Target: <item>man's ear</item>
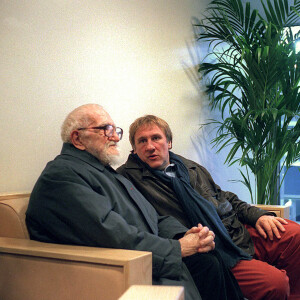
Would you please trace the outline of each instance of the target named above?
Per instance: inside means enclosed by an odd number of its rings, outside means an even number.
[[[136,147],[135,146],[131,146],[134,148],[131,150],[131,153],[136,154]]]
[[[77,148],[81,150],[85,150],[86,148],[82,142],[78,130],[75,130],[71,132],[71,140],[73,145]]]
[[[172,141],[168,141],[168,149],[172,149]]]

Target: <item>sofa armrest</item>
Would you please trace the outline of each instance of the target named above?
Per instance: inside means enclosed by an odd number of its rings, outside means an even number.
[[[126,291],[128,287],[134,284],[138,285],[143,284],[152,285],[152,254],[149,252],[115,249],[89,247],[43,243],[30,240],[0,237],[0,298],[8,300],[13,299],[31,300],[40,299],[48,300],[57,299],[73,299],[117,299]]]
[[[282,218],[289,219],[289,211],[290,207],[289,206],[277,205],[269,205],[255,204],[254,206],[258,207],[258,208],[272,212],[274,212],[277,216]]]

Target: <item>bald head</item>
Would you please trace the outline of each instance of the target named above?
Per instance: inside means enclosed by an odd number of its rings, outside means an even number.
[[[103,115],[103,116],[107,114],[103,107],[97,104],[87,104],[80,106],[75,109],[68,114],[62,125],[61,130],[61,137],[64,143],[72,143],[71,139],[71,135],[72,131],[77,129],[80,128],[87,127],[94,122],[96,116]]]

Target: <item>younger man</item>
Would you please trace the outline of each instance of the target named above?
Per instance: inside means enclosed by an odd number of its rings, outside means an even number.
[[[172,144],[172,133],[170,127],[164,120],[152,115],[147,115],[136,120],[130,127],[130,141],[133,148],[133,153],[129,155],[127,162],[117,170],[131,181],[154,207],[160,215],[172,215],[187,227],[193,226],[199,222],[209,227],[215,234],[216,251],[220,252],[225,263],[232,271],[239,283],[244,295],[250,300],[269,299],[275,300],[292,299],[300,299],[300,227],[297,223],[276,217],[271,213],[261,210],[242,201],[234,193],[222,191],[219,186],[215,184],[211,176],[204,167],[192,161],[171,152]],[[249,261],[242,253],[246,253],[254,258]],[[226,240],[226,233],[230,240]],[[291,289],[291,297],[288,297]]]

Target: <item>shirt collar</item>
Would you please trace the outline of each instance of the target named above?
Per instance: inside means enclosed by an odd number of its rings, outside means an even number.
[[[163,171],[164,173],[170,177],[176,177],[177,166],[173,163],[170,163]]]

